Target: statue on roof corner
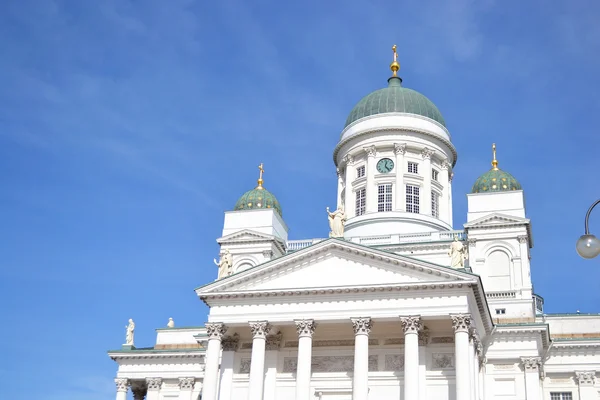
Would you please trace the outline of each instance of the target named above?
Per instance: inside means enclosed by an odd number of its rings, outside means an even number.
[[[215,258],[213,263],[219,267],[217,280],[226,277],[232,274],[232,267],[233,265],[232,256],[228,249],[225,249],[223,253],[222,253],[218,262]]]
[[[129,318],[129,323],[126,327],[126,341],[125,345],[130,346],[134,346],[134,336],[135,324],[133,320]]]
[[[346,217],[343,206],[340,205],[334,212],[330,212],[329,207],[326,209],[328,214],[329,220],[330,230],[329,237],[339,238],[343,238],[344,234],[344,225],[347,218]]]
[[[458,236],[455,236],[454,240],[451,244],[448,253],[449,258],[450,256],[450,266],[453,268],[464,268],[464,262],[468,257],[467,247],[462,242],[458,240]]]

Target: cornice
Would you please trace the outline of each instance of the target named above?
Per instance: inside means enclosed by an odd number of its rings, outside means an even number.
[[[114,361],[120,360],[149,359],[159,359],[163,360],[170,359],[202,359],[205,355],[205,350],[191,351],[187,350],[179,352],[167,351],[157,351],[147,352],[137,351],[121,352],[117,351],[113,352],[108,352],[109,357]]]

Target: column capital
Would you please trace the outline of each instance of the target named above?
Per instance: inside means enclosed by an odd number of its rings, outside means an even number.
[[[194,388],[195,382],[195,378],[193,377],[181,377],[183,378],[179,378],[179,384],[180,390],[193,390]]]
[[[579,386],[593,386],[595,382],[595,371],[576,371],[576,376]]]
[[[523,244],[528,242],[528,236],[524,235],[525,236],[518,236],[517,238],[520,244]]]
[[[469,246],[472,247],[476,246],[477,240],[478,239],[472,238],[468,238],[467,241]]]
[[[454,314],[450,316],[452,321],[452,325],[455,333],[460,332],[464,332],[469,333],[472,321],[471,314]]]
[[[282,341],[283,335],[280,331],[275,334],[269,335],[266,336],[266,350],[279,350]]]
[[[317,326],[317,323],[312,319],[305,319],[303,320],[294,320],[296,326],[297,332],[299,337],[312,337]]]
[[[343,169],[341,167],[337,167],[336,170],[336,174],[338,178],[338,179],[342,177],[342,175]]]
[[[212,323],[207,323],[206,322],[205,327],[207,331],[208,339],[216,339],[221,340],[227,330],[227,326],[226,326],[222,323],[218,322],[214,322]]]
[[[148,391],[156,391],[160,390],[162,383],[162,378],[159,378],[156,377],[152,378],[146,378],[147,386],[148,387]]]
[[[354,158],[352,155],[348,154],[344,156],[342,160],[346,165],[346,166],[350,166],[354,164]]]
[[[350,318],[353,325],[355,335],[366,335],[368,336],[371,330],[373,323],[370,317],[359,317],[357,318]]]
[[[450,166],[449,162],[445,158],[440,164],[440,168],[443,170],[449,170]]]
[[[127,378],[115,378],[114,381],[116,385],[117,392],[127,392],[130,384]]]
[[[249,323],[253,338],[261,338],[266,339],[267,334],[268,334],[272,327],[271,324],[270,325],[268,321],[251,321]]]
[[[376,155],[376,147],[374,146],[369,146],[363,148],[366,153],[368,157],[375,157]]]
[[[521,357],[521,362],[523,365],[525,372],[539,372],[541,365],[541,357]]]
[[[400,319],[403,329],[404,334],[417,334],[422,328],[422,324],[421,317],[417,315],[413,315],[415,316],[410,316],[400,317]]]
[[[399,155],[397,154],[404,155],[406,151],[406,144],[404,143],[400,144],[398,143],[394,143],[394,154]]]
[[[237,333],[232,334],[234,335],[227,335],[223,337],[221,342],[222,344],[223,351],[237,351],[239,347],[239,334]]]
[[[429,159],[429,161],[434,153],[434,151],[426,147],[421,151],[422,158],[425,160]]]

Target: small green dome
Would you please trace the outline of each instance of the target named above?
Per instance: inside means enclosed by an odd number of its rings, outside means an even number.
[[[260,185],[259,186],[243,194],[238,200],[235,205],[234,210],[270,209],[269,208],[275,209],[280,216],[282,216],[282,212],[280,204],[274,195]]]
[[[522,188],[519,182],[509,173],[499,169],[493,168],[479,177],[473,186],[472,193],[500,192],[505,191],[521,190]]]
[[[408,113],[423,116],[431,119],[439,123],[445,127],[445,121],[437,107],[425,96],[414,90],[402,87],[402,79],[398,77],[392,77],[388,79],[388,87],[374,91],[359,101],[357,105],[351,111],[345,123],[345,127],[356,121],[368,116],[387,113]]]

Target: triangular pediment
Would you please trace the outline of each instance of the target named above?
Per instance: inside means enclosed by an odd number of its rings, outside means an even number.
[[[247,229],[244,230],[241,230],[231,234],[222,237],[216,240],[220,244],[231,242],[247,242],[266,241],[270,241],[275,240],[282,241],[275,236]]]
[[[472,221],[464,225],[465,228],[473,228],[495,226],[500,226],[521,225],[530,223],[529,219],[509,215],[500,213],[492,213],[490,214]]]
[[[468,273],[423,261],[367,247],[351,242],[335,239],[329,239],[319,243],[199,288],[196,291],[198,295],[238,292],[256,292],[316,288],[372,287],[376,286],[400,284],[413,285],[444,283],[476,282],[477,278]]]

